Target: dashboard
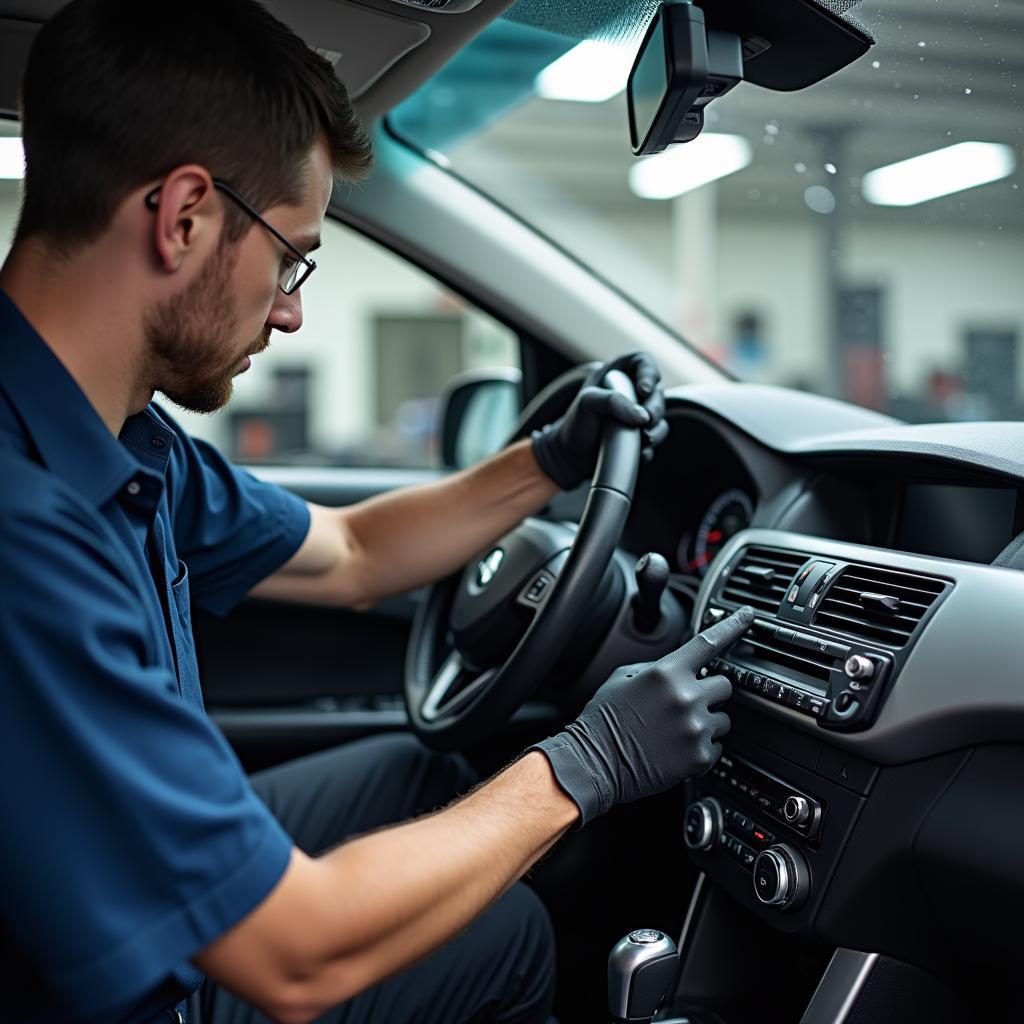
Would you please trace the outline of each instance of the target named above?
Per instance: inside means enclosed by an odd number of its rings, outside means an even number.
[[[734,688],[723,758],[709,775],[690,784],[684,834],[691,858],[707,877],[773,930],[848,948],[878,952],[934,971],[1007,967],[1021,944],[1015,923],[1024,907],[1024,872],[1019,868],[1024,822],[1024,509],[1024,429],[1015,424],[965,424],[913,427],[817,396],[749,385],[678,388],[669,395],[670,438],[642,473],[624,543],[633,551],[657,550],[670,561],[673,587],[697,630],[748,603],[758,616],[751,630],[708,668],[729,677]]]

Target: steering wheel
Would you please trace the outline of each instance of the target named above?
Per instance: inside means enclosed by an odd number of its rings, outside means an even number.
[[[405,697],[412,728],[423,743],[436,750],[454,750],[485,738],[513,714],[544,678],[580,624],[606,572],[630,510],[640,461],[640,431],[608,420],[604,427],[601,448],[578,529],[529,518],[503,537],[456,575],[431,587],[415,616],[406,662]],[[604,385],[636,400],[631,380],[620,371],[610,371]]]

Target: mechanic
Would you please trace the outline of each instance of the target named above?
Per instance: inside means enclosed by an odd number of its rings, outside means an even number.
[[[223,615],[248,593],[356,609],[447,575],[562,489],[592,475],[603,423],[610,417],[644,432],[648,450],[667,433],[658,370],[641,354],[617,362],[634,380],[639,405],[595,383],[583,389],[563,418],[480,465],[440,482],[338,510],[309,505],[232,467],[210,447],[187,436],[152,399],[157,390],[184,408],[207,413],[227,403],[236,376],[277,332],[296,332],[303,321],[299,286],[308,274],[335,177],[353,182],[370,168],[371,145],[331,67],[253,0],[151,2],[75,0],[52,18],[34,42],[21,91],[26,170],[21,218],[0,281],[0,659],[4,684],[2,821],[4,1019],[20,1021],[258,1021],[459,1021],[543,1022],[551,1009],[554,954],[549,922],[537,898],[516,880],[570,828],[710,768],[730,722],[716,706],[731,694],[725,678],[698,679],[699,669],[750,624],[748,608],[655,663],[618,670],[571,725],[453,804],[474,781],[463,759],[427,752],[405,737],[364,741],[248,778],[203,708],[190,620],[190,602]]]

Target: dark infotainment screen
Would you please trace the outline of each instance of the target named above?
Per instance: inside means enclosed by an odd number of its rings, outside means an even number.
[[[904,551],[989,564],[1013,538],[1018,493],[1012,489],[972,487],[932,484],[908,484],[905,489],[904,501],[894,546]]]

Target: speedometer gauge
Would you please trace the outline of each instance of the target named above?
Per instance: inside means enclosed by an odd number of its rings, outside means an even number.
[[[692,554],[688,559],[685,570],[703,577],[717,554],[731,537],[749,525],[753,516],[753,504],[751,498],[742,490],[735,488],[720,494],[708,508],[702,517],[692,544]]]

